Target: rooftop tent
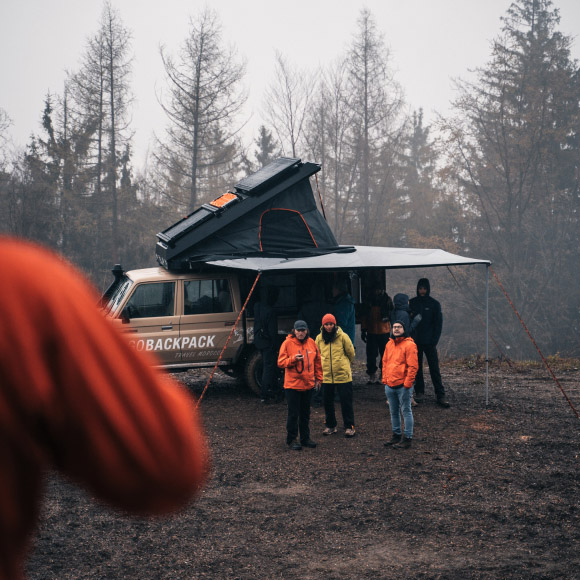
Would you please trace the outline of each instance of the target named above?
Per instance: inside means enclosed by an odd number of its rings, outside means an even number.
[[[309,256],[340,251],[349,251],[353,248],[339,246],[330,228],[317,208],[309,178],[320,170],[320,166],[312,163],[302,163],[300,159],[280,158],[236,184],[233,190],[202,206],[188,216],[157,235],[156,255],[159,263],[169,269],[189,269],[196,263],[232,258],[256,256],[283,257]]]

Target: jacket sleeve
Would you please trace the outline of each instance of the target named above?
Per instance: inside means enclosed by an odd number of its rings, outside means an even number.
[[[407,371],[404,382],[404,387],[408,389],[413,387],[416,375],[418,371],[418,352],[417,347],[414,341],[409,340],[406,344],[405,355],[406,357]]]
[[[441,305],[437,300],[436,305],[437,305],[435,318],[434,321],[433,336],[434,344],[437,345],[439,341],[442,331],[443,319]]]
[[[315,378],[317,382],[322,383],[323,381],[323,372],[321,360],[321,354],[315,342],[316,356],[314,366],[314,370]]]
[[[296,360],[295,355],[288,353],[288,340],[286,339],[283,343],[280,348],[278,359],[278,364],[277,362],[279,368],[286,368],[295,366]]]
[[[349,336],[345,333],[343,333],[343,348],[345,353],[347,357],[351,363],[355,358],[355,350],[351,340]]]
[[[178,509],[187,503],[204,482],[208,468],[207,447],[193,400],[181,385],[152,367],[158,362],[146,352],[136,352],[129,344],[125,334],[121,334],[97,309],[97,296],[76,270],[64,264],[49,253],[34,248],[20,253],[17,246],[10,274],[11,280],[0,310],[0,326],[16,331],[7,345],[0,336],[0,373],[3,383],[2,392],[12,391],[11,397],[20,399],[14,405],[12,421],[16,430],[31,431],[45,457],[46,462],[89,489],[98,497],[118,508],[140,514],[158,514]],[[5,266],[5,256],[0,252],[0,263]]]

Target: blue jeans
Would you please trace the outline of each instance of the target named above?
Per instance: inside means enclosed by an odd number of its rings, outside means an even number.
[[[404,420],[404,436],[408,438],[413,438],[413,429],[414,423],[411,404],[412,394],[413,388],[406,389],[402,386],[398,388],[391,388],[385,384],[385,392],[389,405],[392,428],[393,433],[397,435],[401,435],[401,412]]]

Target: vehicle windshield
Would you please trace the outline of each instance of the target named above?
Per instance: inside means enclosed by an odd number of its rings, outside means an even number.
[[[104,310],[105,314],[114,314],[117,310],[120,304],[130,288],[133,284],[133,281],[129,279],[125,274],[119,280],[116,287],[107,303],[104,306]]]

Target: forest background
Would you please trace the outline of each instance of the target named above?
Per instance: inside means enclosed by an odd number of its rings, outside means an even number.
[[[548,0],[516,0],[501,19],[486,62],[475,67],[469,81],[458,80],[450,112],[427,125],[421,108],[409,112],[385,39],[371,10],[362,9],[341,55],[315,72],[301,69],[280,52],[265,95],[260,127],[248,143],[243,130],[246,123],[245,63],[233,43],[223,37],[219,14],[206,7],[193,15],[179,51],[159,49],[166,76],[159,100],[166,116],[166,130],[155,138],[145,164],[136,169],[133,151],[131,71],[133,64],[130,26],[123,21],[112,3],[104,2],[101,18],[60,94],[48,94],[39,113],[43,126],[23,150],[12,147],[7,136],[12,119],[0,107],[0,232],[31,239],[51,247],[79,266],[102,289],[109,284],[112,264],[121,263],[127,269],[154,265],[155,234],[231,187],[242,177],[282,155],[321,163],[318,185],[330,226],[341,244],[435,248],[489,260],[545,355],[576,356],[580,355],[579,211],[580,207],[580,69],[571,55],[572,38],[561,33],[558,7]],[[483,352],[483,330],[477,330],[485,312],[485,277],[475,267],[388,274],[388,291],[414,293],[417,276],[428,275],[432,281],[433,295],[442,302],[445,316],[443,354],[454,356]],[[533,357],[535,352],[499,287],[490,283],[492,356]]]

